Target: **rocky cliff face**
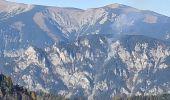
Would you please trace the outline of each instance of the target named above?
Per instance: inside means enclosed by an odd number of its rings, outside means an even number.
[[[150,94],[169,93],[169,63],[170,47],[168,43],[156,39],[150,38],[143,36],[125,36],[117,40],[113,38],[109,38],[102,35],[89,36],[81,37],[78,41],[68,44],[64,44],[64,43],[59,46],[54,45],[50,47],[45,48],[44,51],[31,46],[26,49],[22,49],[13,51],[5,51],[3,54],[3,67],[1,67],[2,71],[6,73],[11,74],[13,79],[17,82],[33,90],[41,90],[45,92],[51,92],[56,93],[70,97],[78,97],[83,96],[89,99],[102,99],[102,97],[110,99],[113,96],[121,94],[134,95]]]
[[[12,3],[5,1],[0,1],[0,27],[0,38],[1,42],[0,47],[0,62],[1,66],[0,68],[1,72],[12,76],[14,83],[18,83],[32,90],[43,90],[41,91],[60,94],[70,98],[79,97],[83,97],[90,100],[93,99],[99,100],[106,99],[110,99],[114,96],[123,94],[132,95],[154,94],[169,93],[170,91],[169,71],[170,61],[169,57],[170,53],[169,34],[170,18],[150,11],[143,11],[123,5],[117,4],[108,5],[103,7],[84,10],[73,8],[45,7],[46,6],[27,5]]]

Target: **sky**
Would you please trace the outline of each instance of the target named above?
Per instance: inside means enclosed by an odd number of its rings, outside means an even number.
[[[71,7],[85,9],[90,8],[94,8],[103,6],[111,4],[116,3],[122,4],[130,6],[143,10],[149,10],[165,15],[170,17],[170,0],[7,0],[10,1],[23,3],[30,4],[45,5],[50,6],[67,7]]]

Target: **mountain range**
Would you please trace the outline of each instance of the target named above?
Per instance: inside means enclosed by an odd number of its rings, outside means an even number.
[[[34,91],[40,91],[62,95],[68,98],[73,99],[77,97],[82,97],[89,100],[109,100],[118,95],[142,95],[170,93],[170,78],[169,80],[170,71],[170,17],[165,16],[151,11],[141,10],[121,4],[112,4],[97,8],[92,8],[84,10],[76,8],[67,8],[36,5],[32,5],[9,2],[4,0],[0,0],[0,42],[1,40],[0,49],[0,71],[5,74],[11,76],[15,83]]]

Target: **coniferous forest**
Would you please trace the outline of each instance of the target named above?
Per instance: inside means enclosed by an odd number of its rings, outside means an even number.
[[[11,77],[6,76],[2,74],[0,74],[0,100],[67,100],[62,96],[58,95],[58,96],[50,94],[49,94],[42,92],[38,92],[30,91],[27,89],[21,86],[17,85],[13,85],[13,83]]]
[[[141,96],[143,95],[139,96],[131,96],[127,97],[117,96],[113,97],[113,100],[170,100],[170,94],[161,94],[157,95],[153,95]]]

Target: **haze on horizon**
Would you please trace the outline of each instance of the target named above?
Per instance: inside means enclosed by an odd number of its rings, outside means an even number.
[[[170,8],[169,3],[170,5],[170,0],[164,0],[166,1],[160,0],[6,0],[9,1],[22,3],[31,4],[42,5],[51,6],[68,7],[80,8],[83,9],[94,8],[103,6],[111,4],[116,3],[122,4],[137,8],[143,10],[149,10],[165,15],[170,17]]]

